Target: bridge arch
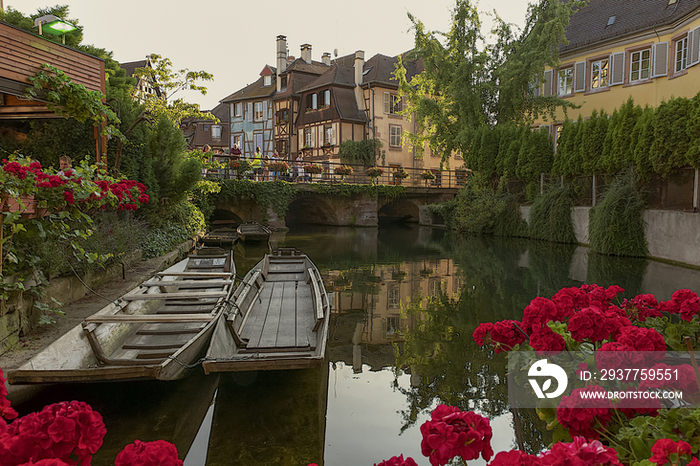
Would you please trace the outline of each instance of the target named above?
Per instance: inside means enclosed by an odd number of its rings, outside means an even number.
[[[295,199],[289,204],[288,209],[285,215],[285,221],[287,225],[300,224],[333,225],[338,225],[338,221],[335,209],[322,197],[314,195],[303,195]]]
[[[239,225],[245,221],[233,211],[226,209],[220,209],[216,208],[213,212],[211,216],[211,221],[213,222],[219,220],[231,220],[235,221],[235,225]]]
[[[412,223],[418,223],[420,217],[419,206],[413,201],[409,199],[400,199],[393,202],[387,202],[378,209],[377,215],[380,222],[389,221],[402,221]]]

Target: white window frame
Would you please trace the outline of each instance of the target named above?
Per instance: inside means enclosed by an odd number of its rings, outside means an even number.
[[[645,81],[651,78],[652,68],[651,70],[652,62],[652,48],[646,48],[629,53],[630,61],[630,67],[629,82],[631,83]],[[643,54],[646,52],[649,55],[644,59]],[[646,67],[642,66],[645,62],[647,63]],[[637,65],[639,69],[635,70],[635,65]],[[642,76],[646,71],[646,77]],[[635,73],[639,73],[635,79]]]
[[[264,83],[263,81],[263,86],[271,86],[272,82],[272,76],[270,75],[263,77]]]
[[[611,59],[607,58],[602,59],[591,62],[591,72],[590,89],[593,90],[607,88],[609,84],[610,60]],[[596,73],[598,74],[596,77]]]
[[[330,106],[331,99],[331,95],[330,90],[325,90],[324,93],[324,106]]]
[[[263,121],[263,108],[264,102],[260,101],[258,102],[254,102],[254,121],[258,122]]]
[[[688,68],[688,33],[685,36],[678,39],[675,43],[674,68],[674,72],[678,73]]]
[[[389,128],[390,137],[389,138],[389,147],[401,147],[402,129],[401,125],[390,125]]]
[[[324,145],[333,145],[334,143],[333,125],[329,124],[325,125],[324,126]]]
[[[384,114],[399,115],[402,110],[402,100],[400,96],[396,94],[385,92],[384,95],[383,106]]]
[[[313,134],[312,128],[304,128],[304,147],[314,147]]]
[[[222,126],[220,125],[212,125],[211,130],[212,128],[212,139],[221,139],[222,133]]]
[[[233,105],[233,117],[242,117],[243,115],[243,107],[242,102],[235,102]]]
[[[569,67],[562,69],[558,70],[557,77],[557,95],[560,97],[569,95],[573,94],[573,80],[574,76],[573,67]]]
[[[315,110],[318,109],[318,95],[314,93],[313,95],[312,93],[312,103],[311,108]]]

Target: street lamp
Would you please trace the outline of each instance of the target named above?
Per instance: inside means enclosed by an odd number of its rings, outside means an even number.
[[[61,35],[63,44],[65,44],[65,34],[78,28],[74,25],[61,19],[54,15],[44,15],[34,20],[34,26],[39,28],[39,35],[43,35],[43,32],[53,35]]]

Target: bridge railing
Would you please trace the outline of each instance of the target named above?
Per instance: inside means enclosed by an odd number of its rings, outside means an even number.
[[[263,174],[257,176],[251,171],[240,173],[235,170],[227,168],[207,172],[206,177],[210,179],[222,178],[227,179],[248,179],[260,181],[268,181],[281,180],[299,183],[332,183],[365,184],[401,185],[409,187],[440,188],[461,188],[466,184],[467,174],[467,169],[445,170],[433,170],[422,168],[387,166],[374,166],[383,172],[378,176],[372,177],[367,174],[366,167],[360,164],[345,164],[331,162],[315,163],[323,168],[323,173],[309,173],[308,164],[304,164],[300,167],[291,166],[288,173],[281,173],[266,169]],[[352,167],[352,174],[342,175],[335,171],[342,167]]]

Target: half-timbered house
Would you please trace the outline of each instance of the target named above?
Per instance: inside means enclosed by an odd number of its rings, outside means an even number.
[[[274,126],[274,115],[272,98],[276,91],[276,68],[266,65],[261,72],[258,80],[223,99],[221,103],[228,107],[230,122],[230,147],[237,145],[245,157],[252,157],[258,146],[264,155],[271,155],[275,149]]]

